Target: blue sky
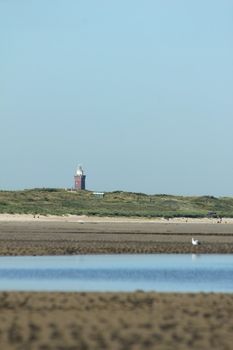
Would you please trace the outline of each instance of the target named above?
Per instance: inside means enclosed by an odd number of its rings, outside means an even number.
[[[95,190],[123,190],[150,193],[164,193],[186,195],[197,195],[206,194],[219,196],[233,195],[233,136],[233,98],[233,2],[229,0],[139,0],[86,0],[33,0],[0,0],[0,120],[1,124],[0,151],[0,189],[20,189],[36,187],[73,187],[73,174],[78,164],[82,164],[87,174],[87,188]]]

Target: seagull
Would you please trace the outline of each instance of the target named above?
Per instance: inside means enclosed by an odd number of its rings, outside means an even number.
[[[192,238],[192,245],[198,245],[201,243],[196,239]]]

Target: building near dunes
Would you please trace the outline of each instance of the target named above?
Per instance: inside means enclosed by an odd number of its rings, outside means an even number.
[[[74,189],[77,190],[85,190],[86,188],[85,184],[86,176],[84,173],[84,172],[81,166],[78,166],[78,167],[74,176]]]

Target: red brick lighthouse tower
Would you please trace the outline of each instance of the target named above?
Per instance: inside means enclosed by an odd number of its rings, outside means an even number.
[[[78,166],[76,173],[74,177],[75,185],[75,190],[85,190],[85,183],[86,175],[85,175],[83,170],[81,166]]]

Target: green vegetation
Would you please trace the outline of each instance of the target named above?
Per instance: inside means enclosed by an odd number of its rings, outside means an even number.
[[[148,195],[140,193],[123,192],[119,191],[105,193],[104,198],[99,198],[89,191],[82,191],[74,192],[58,189],[36,189],[20,191],[0,191],[0,213],[13,213],[51,215],[67,215],[69,214],[82,215],[113,216],[156,217],[204,217],[208,216],[213,217],[233,217],[233,198],[227,197],[218,198],[211,196],[189,197],[166,195]]]

